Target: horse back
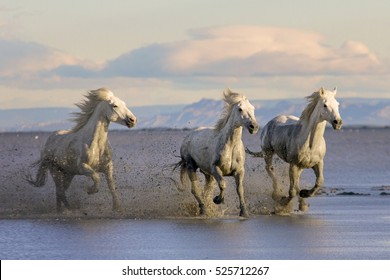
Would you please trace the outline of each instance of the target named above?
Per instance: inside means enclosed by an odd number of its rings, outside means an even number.
[[[262,150],[266,153],[268,152],[273,153],[273,152],[282,153],[279,155],[283,158],[287,155],[283,155],[282,151],[287,149],[288,144],[293,137],[296,132],[299,128],[299,118],[295,117],[296,116],[279,115],[267,123],[262,130],[260,136]]]
[[[205,173],[211,174],[213,165],[219,166],[224,175],[230,175],[239,169],[243,169],[245,158],[245,149],[241,139],[232,145],[226,145],[221,139],[220,135],[212,128],[203,128],[194,131],[186,136],[181,147],[181,158],[194,167],[195,169],[199,167]]]

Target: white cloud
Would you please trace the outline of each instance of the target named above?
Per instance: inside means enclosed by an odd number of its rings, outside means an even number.
[[[40,74],[45,77],[62,78],[76,77],[80,78],[103,77],[146,77],[169,78],[200,76],[207,77],[242,77],[276,75],[323,75],[378,74],[383,73],[387,69],[370,50],[362,42],[348,41],[338,48],[327,45],[324,37],[317,33],[297,29],[273,27],[249,26],[225,26],[190,30],[190,38],[186,40],[151,45],[130,51],[103,65],[88,63],[63,52],[34,43],[21,41],[0,39],[0,78],[27,77]]]
[[[0,59],[2,63],[0,65],[0,76],[4,78],[7,77],[24,76],[34,74],[40,71],[53,69],[61,65],[69,65],[76,64],[78,61],[72,56],[46,47],[36,43],[26,42],[14,40],[8,40],[0,39]]]
[[[348,41],[338,49],[326,44],[325,38],[317,33],[297,29],[253,26],[226,26],[193,30],[189,32],[191,37],[186,40],[149,46],[132,51],[115,59],[107,64],[106,74],[126,76],[156,76],[167,77],[200,75],[205,76],[250,76],[273,75],[305,75],[344,74],[383,73],[385,68],[375,55],[363,43]]]
[[[219,98],[221,89],[228,86],[243,92],[252,99],[258,99],[302,97],[321,86],[330,87],[338,86],[340,92],[349,96],[369,97],[373,93],[377,96],[388,96],[390,75],[386,66],[390,62],[381,60],[363,43],[355,41],[347,41],[339,47],[328,44],[325,37],[318,33],[296,29],[273,27],[249,26],[226,26],[189,30],[189,37],[185,40],[149,45],[128,52],[104,64],[100,64],[79,59],[70,54],[40,44],[12,39],[0,39],[0,74],[2,106],[14,106],[17,102],[19,107],[39,106],[44,101],[53,106],[71,106],[85,90],[106,86],[116,91],[133,105],[184,103],[194,102],[203,97]],[[74,96],[73,100],[57,96],[58,92],[71,92]],[[23,95],[30,91],[34,92],[27,100],[23,100]],[[8,94],[14,89],[15,97]]]

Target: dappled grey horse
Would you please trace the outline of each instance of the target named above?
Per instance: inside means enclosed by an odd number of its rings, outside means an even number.
[[[279,202],[281,207],[286,206],[299,192],[299,209],[303,211],[307,210],[307,205],[303,199],[314,195],[324,182],[323,171],[323,161],[326,151],[326,145],[324,137],[324,130],[328,121],[336,131],[342,127],[342,120],[339,113],[339,104],[335,98],[337,90],[336,87],[333,91],[322,88],[308,97],[308,105],[303,111],[300,118],[293,116],[280,115],[268,122],[264,127],[261,132],[260,138],[262,151],[257,153],[251,151],[247,149],[246,151],[252,155],[264,158],[266,165],[266,169],[273,182],[273,192],[272,196],[275,201]],[[290,164],[289,168],[290,186],[288,197],[283,197],[276,177],[274,171],[272,160],[275,153],[286,162]],[[312,168],[316,176],[316,181],[314,187],[309,190],[300,190],[299,182],[301,173],[305,168]]]
[[[136,118],[132,112],[127,108],[125,103],[114,95],[111,91],[103,88],[97,90],[93,90],[88,92],[84,101],[77,105],[82,111],[76,114],[75,120],[76,124],[74,128],[70,130],[57,131],[49,136],[41,153],[41,159],[35,164],[39,166],[35,180],[28,176],[27,181],[35,186],[40,187],[45,184],[47,177],[47,171],[49,170],[52,176],[56,186],[56,193],[57,211],[61,211],[62,202],[66,208],[69,208],[69,204],[66,198],[65,193],[75,175],[84,175],[90,177],[94,182],[93,186],[88,189],[89,194],[97,193],[100,182],[99,172],[104,173],[113,199],[113,210],[120,210],[120,204],[116,192],[115,182],[113,176],[112,150],[108,141],[108,127],[111,121],[132,128],[136,123]]]
[[[208,210],[205,204],[205,200],[213,189],[216,181],[220,190],[220,194],[213,199],[215,204],[223,203],[226,186],[223,176],[234,176],[240,203],[240,216],[247,217],[249,216],[244,196],[244,190],[243,181],[245,172],[244,168],[245,158],[245,151],[242,139],[242,128],[245,127],[252,134],[258,132],[258,125],[254,113],[254,108],[247,98],[241,94],[232,92],[230,89],[226,89],[223,94],[224,95],[225,107],[224,112],[214,128],[204,128],[193,131],[189,135],[185,137],[180,149],[181,157],[181,161],[176,165],[181,167],[181,181],[184,186],[189,180],[191,183],[191,190],[199,205],[201,215],[206,214]],[[199,169],[205,175],[206,185],[204,192],[201,193],[196,172]]]

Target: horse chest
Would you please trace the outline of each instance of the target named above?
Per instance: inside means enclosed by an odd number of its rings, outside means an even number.
[[[101,163],[106,161],[106,158],[105,147],[103,147],[91,145],[87,150],[86,153],[87,157],[86,158],[86,163],[90,165],[92,167],[97,167],[101,165]]]
[[[236,172],[237,167],[240,166],[241,161],[234,149],[230,149],[223,151],[219,156],[215,162],[215,163],[220,169],[225,176],[231,175],[235,170]]]
[[[302,168],[311,168],[319,163],[323,158],[322,154],[317,151],[313,151],[313,150],[308,149],[304,151],[302,151],[296,155],[296,164]]]

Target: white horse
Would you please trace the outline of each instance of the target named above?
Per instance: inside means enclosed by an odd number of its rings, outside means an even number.
[[[112,151],[108,139],[108,127],[111,121],[132,128],[136,123],[136,118],[132,112],[128,109],[123,101],[118,98],[110,91],[104,88],[95,90],[89,91],[82,103],[76,104],[82,111],[75,114],[75,120],[76,124],[74,128],[70,130],[57,131],[49,136],[42,151],[40,160],[35,164],[39,166],[35,181],[30,177],[26,179],[35,186],[40,187],[45,184],[47,177],[47,170],[49,170],[52,176],[56,186],[56,194],[57,212],[61,211],[63,203],[66,208],[70,209],[65,193],[75,175],[84,175],[92,178],[94,185],[88,189],[88,194],[92,194],[97,192],[100,184],[100,179],[99,172],[104,173],[113,199],[113,210],[120,210],[120,204],[116,192],[116,188],[113,174]]]
[[[307,205],[303,199],[314,195],[324,182],[323,171],[323,161],[326,151],[326,145],[324,137],[324,133],[327,121],[331,124],[335,130],[339,130],[342,125],[342,120],[339,113],[339,104],[335,98],[337,90],[336,88],[332,91],[323,88],[307,97],[308,105],[303,111],[300,118],[293,116],[279,115],[266,124],[261,132],[260,138],[262,151],[257,153],[252,152],[246,149],[247,152],[255,156],[264,157],[266,165],[266,169],[273,182],[273,192],[272,196],[274,200],[280,203],[281,209],[290,203],[299,191],[299,208],[302,212],[307,210]],[[280,191],[277,179],[274,173],[274,169],[272,159],[275,153],[282,159],[289,164],[290,189],[288,197],[282,197]],[[316,181],[314,187],[309,190],[300,190],[299,185],[300,176],[303,170],[308,168],[312,168],[316,176]]]
[[[196,130],[189,134],[184,140],[181,147],[181,160],[176,167],[181,166],[181,181],[184,186],[190,179],[192,187],[191,190],[199,205],[201,215],[206,214],[207,209],[205,206],[205,201],[213,188],[216,180],[219,186],[220,194],[213,199],[214,203],[217,204],[224,202],[224,196],[226,185],[223,176],[234,176],[236,183],[240,204],[240,216],[248,217],[248,210],[245,202],[243,181],[244,177],[245,150],[242,140],[242,127],[245,127],[252,134],[256,133],[259,127],[254,114],[254,106],[250,103],[246,97],[241,94],[231,92],[230,89],[225,89],[224,94],[225,108],[222,116],[217,123],[215,128],[204,128]],[[206,182],[206,186],[203,194],[199,191],[197,172],[198,167],[205,176]]]

